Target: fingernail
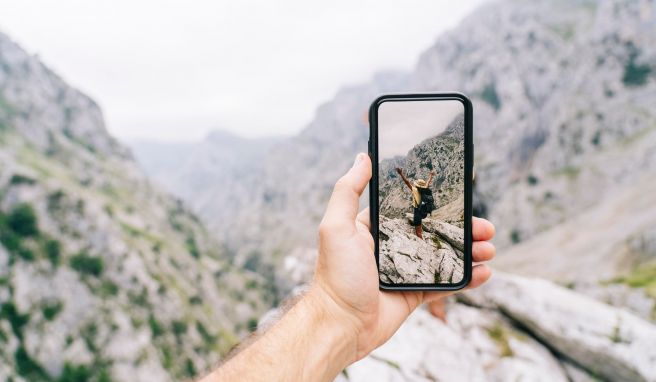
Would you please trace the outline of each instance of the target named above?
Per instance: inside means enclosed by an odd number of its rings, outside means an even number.
[[[362,161],[363,157],[364,154],[360,153],[355,157],[355,159],[352,168],[356,166],[356,165]]]

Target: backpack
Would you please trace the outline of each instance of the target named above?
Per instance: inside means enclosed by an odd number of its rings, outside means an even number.
[[[428,188],[421,188],[417,187],[421,196],[421,200],[419,206],[418,206],[424,217],[431,213],[435,209],[435,205],[433,196],[431,190]]]

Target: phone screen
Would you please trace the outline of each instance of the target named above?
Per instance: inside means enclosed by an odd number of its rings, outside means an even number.
[[[468,281],[470,263],[465,259],[472,253],[465,245],[465,226],[470,225],[471,215],[466,212],[470,198],[466,198],[469,188],[465,181],[467,149],[466,106],[462,99],[430,98],[391,98],[379,101],[375,108],[376,138],[375,158],[377,165],[377,252],[380,283],[389,286],[461,286]]]

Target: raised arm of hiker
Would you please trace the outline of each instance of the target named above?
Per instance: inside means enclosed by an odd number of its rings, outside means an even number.
[[[412,186],[410,182],[405,176],[403,173],[401,168],[400,167],[396,167],[396,171],[401,177],[404,182],[407,186],[408,188],[412,189]]]
[[[428,180],[427,181],[427,185],[430,187],[432,180],[435,174],[435,171],[431,170],[429,174]]]
[[[423,303],[439,300],[454,292],[384,292],[379,290],[378,273],[374,256],[374,242],[369,229],[369,213],[367,208],[358,214],[358,201],[371,176],[371,162],[367,154],[359,154],[350,170],[337,182],[319,229],[319,252],[314,277],[308,292],[275,324],[263,335],[225,364],[206,377],[203,381],[332,381],[345,367],[364,357],[391,337],[414,309]],[[487,242],[494,234],[494,226],[483,219],[474,219],[472,228],[474,268],[468,289],[478,287],[490,277],[490,268],[480,262],[490,260],[495,254],[494,246]]]

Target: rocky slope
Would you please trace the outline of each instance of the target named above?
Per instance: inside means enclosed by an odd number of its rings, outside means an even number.
[[[227,253],[211,240],[201,224],[181,203],[152,187],[133,162],[128,151],[106,132],[100,108],[90,99],[69,86],[36,58],[29,55],[4,35],[0,36],[0,379],[21,381],[118,380],[168,380],[188,378],[206,369],[253,327],[268,298],[258,287],[263,281],[259,276],[234,268]]]
[[[410,225],[412,217],[404,219],[390,219],[381,215],[379,225],[380,234],[379,249],[380,253],[379,264],[382,281],[389,283],[457,283],[462,280],[464,259],[462,250],[464,245],[462,229],[443,222],[428,218],[421,222],[425,230],[423,240],[417,237],[412,226]]]

